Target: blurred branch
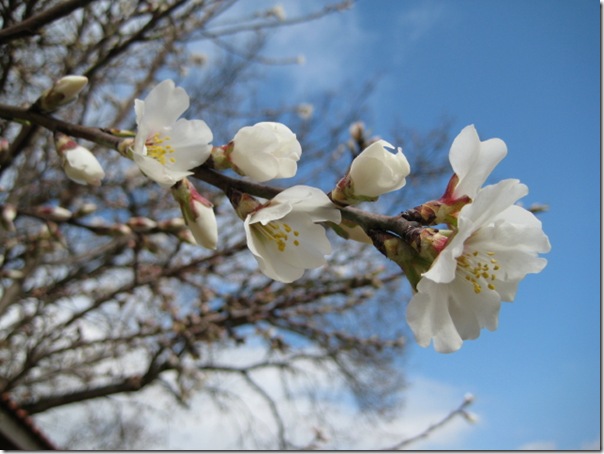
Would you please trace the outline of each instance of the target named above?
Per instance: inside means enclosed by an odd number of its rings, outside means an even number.
[[[16,25],[10,26],[0,30],[0,45],[12,40],[37,34],[40,28],[61,18],[68,15],[75,10],[83,7],[95,1],[96,0],[70,0],[60,2],[56,5],[24,20]]]
[[[474,422],[473,417],[470,413],[467,412],[467,408],[473,403],[474,399],[473,395],[467,395],[464,399],[460,406],[453,410],[441,420],[425,429],[423,432],[410,438],[405,439],[392,446],[384,448],[381,450],[389,451],[405,449],[410,445],[416,442],[426,438],[452,421],[455,417],[460,416],[470,422]]]

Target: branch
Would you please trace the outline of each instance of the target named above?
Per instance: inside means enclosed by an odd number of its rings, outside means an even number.
[[[61,2],[55,6],[48,9],[17,24],[13,26],[0,30],[0,44],[4,44],[15,39],[35,35],[40,28],[63,17],[68,15],[75,10],[85,6],[93,2],[95,0],[70,0]]]
[[[58,131],[62,132],[66,134],[88,140],[102,146],[116,150],[121,140],[120,138],[104,132],[98,128],[89,127],[67,122],[62,120],[27,109],[4,104],[0,104],[0,118],[17,121],[34,123],[47,129],[53,132]]]
[[[148,370],[143,376],[135,375],[124,378],[122,381],[102,386],[72,392],[60,395],[42,397],[36,401],[19,405],[30,414],[42,412],[55,407],[100,397],[104,397],[115,394],[137,391],[148,385],[158,378],[161,373],[172,368],[168,362],[164,362],[159,365],[156,361],[162,350],[160,349],[153,357],[150,362]]]
[[[409,445],[429,436],[436,430],[441,428],[452,420],[458,415],[463,417],[467,420],[471,422],[471,417],[466,410],[472,403],[475,398],[471,395],[467,395],[460,406],[452,411],[440,421],[430,426],[419,434],[407,439],[403,440],[391,447],[383,448],[382,450],[388,451],[405,449]]]

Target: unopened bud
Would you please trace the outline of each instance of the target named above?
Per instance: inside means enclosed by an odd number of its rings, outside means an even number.
[[[75,214],[77,217],[89,215],[97,210],[97,205],[93,203],[85,203],[79,207]]]
[[[464,396],[464,402],[465,404],[469,404],[473,402],[475,400],[475,396],[471,393],[466,393]]]
[[[83,185],[100,186],[102,180],[105,174],[100,164],[94,155],[86,148],[79,145],[67,135],[60,133],[55,133],[55,143],[57,152],[61,159],[63,168],[66,174],[71,180]]]
[[[2,276],[5,277],[12,279],[23,279],[24,277],[24,273],[20,270],[2,270]]]
[[[10,147],[8,140],[2,137],[1,139],[0,137],[0,158],[9,151]]]
[[[8,231],[14,232],[15,230],[14,222],[13,222],[16,217],[17,212],[15,206],[7,202],[2,208],[0,222],[3,228]]]
[[[127,236],[131,234],[132,234],[132,229],[126,225],[124,224],[115,224],[109,228],[109,232],[111,235],[118,236]]]
[[[149,231],[157,227],[157,223],[149,218],[143,217],[131,217],[126,224],[135,232],[139,232],[140,233]]]
[[[461,412],[462,416],[466,419],[466,421],[472,424],[476,424],[479,420],[478,416],[475,413],[466,411],[465,410]]]
[[[298,105],[296,110],[299,117],[304,120],[307,120],[311,118],[313,114],[314,110],[313,104],[303,103],[299,105]]]
[[[36,215],[45,219],[57,222],[62,222],[67,220],[72,217],[72,212],[62,207],[58,206],[39,206],[34,208],[34,211]]]
[[[213,210],[213,204],[199,194],[192,183],[186,177],[172,188],[172,193],[175,199],[180,205],[184,221],[192,233],[195,239],[198,244],[209,249],[216,249],[218,232],[216,219]]]
[[[350,125],[349,130],[350,135],[354,141],[355,140],[358,144],[364,142],[365,128],[365,126],[363,122],[358,121]]]
[[[162,230],[168,232],[175,233],[183,230],[186,226],[184,219],[180,218],[170,218],[172,219],[165,220],[158,223],[158,227]]]
[[[60,79],[49,89],[41,96],[36,104],[42,112],[52,112],[65,105],[75,100],[80,92],[86,85],[88,81],[87,77],[81,76],[69,75]]]
[[[267,17],[274,17],[278,20],[281,21],[285,21],[286,19],[286,15],[285,10],[282,5],[278,4],[266,11],[266,13],[265,13]]]

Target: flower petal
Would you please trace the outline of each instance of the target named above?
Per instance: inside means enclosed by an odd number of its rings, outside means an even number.
[[[507,147],[503,141],[499,139],[491,139],[484,142],[480,141],[479,137],[474,125],[469,125],[464,128],[454,140],[450,150],[449,157],[451,165],[455,173],[459,177],[459,181],[454,191],[454,196],[458,198],[464,195],[474,198],[479,190],[495,167],[507,155]]]
[[[150,157],[135,153],[133,153],[133,159],[143,173],[147,176],[155,181],[163,187],[168,188],[172,186],[183,178],[193,173],[189,171],[171,170],[156,160]]]
[[[153,132],[158,132],[166,125],[170,125],[176,122],[179,117],[189,108],[189,97],[184,89],[180,87],[176,87],[172,80],[164,80],[153,88],[144,100],[144,106],[139,102],[135,104],[135,110],[137,114],[137,123],[139,127],[144,124]]]
[[[456,351],[461,347],[463,342],[448,311],[448,299],[447,286],[435,283],[423,278],[418,284],[418,292],[414,295],[407,308],[406,314],[408,323],[412,330],[419,345],[427,347],[433,339],[435,351],[446,353]]]

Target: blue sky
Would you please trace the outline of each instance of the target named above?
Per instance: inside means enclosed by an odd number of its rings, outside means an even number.
[[[552,245],[548,266],[540,275],[529,275],[521,284],[515,303],[503,305],[497,332],[484,332],[478,340],[466,342],[460,351],[448,356],[435,353],[433,349],[413,348],[406,364],[419,387],[424,379],[436,380],[461,393],[471,391],[478,399],[473,407],[481,422],[449,445],[421,445],[459,449],[513,449],[531,447],[571,449],[599,446],[600,425],[600,4],[593,0],[509,0],[504,2],[477,0],[360,0],[350,12],[309,26],[314,31],[303,44],[295,32],[280,39],[278,50],[305,54],[305,66],[284,70],[302,102],[313,87],[336,88],[347,81],[381,75],[366,121],[376,133],[386,134],[397,119],[426,132],[444,116],[453,118],[453,135],[472,122],[483,140],[497,136],[506,142],[509,154],[494,172],[491,182],[506,178],[518,178],[530,187],[524,204],[547,203],[551,209],[540,216]],[[301,2],[283,2],[286,12],[298,9]]]

